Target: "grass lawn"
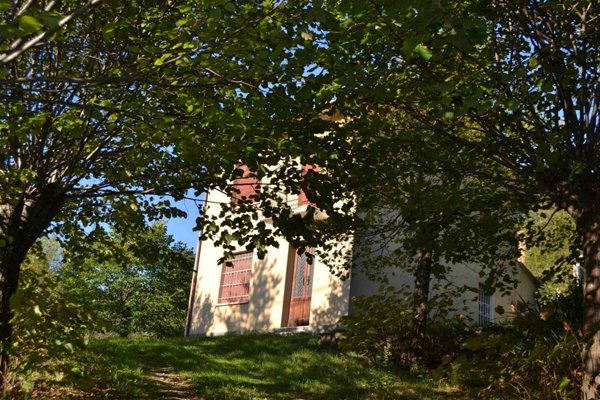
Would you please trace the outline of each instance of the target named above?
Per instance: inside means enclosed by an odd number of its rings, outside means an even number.
[[[351,399],[459,399],[462,395],[452,388],[436,383],[425,377],[393,369],[368,367],[362,358],[353,354],[319,350],[316,337],[305,335],[286,336],[276,335],[246,335],[203,338],[154,340],[150,339],[106,339],[92,341],[89,349],[79,360],[83,370],[89,370],[88,377],[79,383],[88,389],[75,389],[57,386],[45,388],[35,396],[42,398],[179,399]],[[169,386],[177,386],[176,394],[168,392]],[[167,378],[156,378],[167,373]]]

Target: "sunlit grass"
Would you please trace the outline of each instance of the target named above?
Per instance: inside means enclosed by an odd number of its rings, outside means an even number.
[[[155,399],[161,388],[152,376],[152,369],[168,367],[188,381],[190,394],[202,399],[277,399],[437,399],[460,398],[456,390],[426,378],[386,367],[368,367],[362,358],[355,354],[319,350],[317,337],[305,335],[288,336],[272,335],[247,335],[212,338],[168,339],[164,340],[115,338],[92,341],[86,355],[80,358],[81,368],[90,371],[89,379],[93,380],[94,391],[103,395],[97,398]]]

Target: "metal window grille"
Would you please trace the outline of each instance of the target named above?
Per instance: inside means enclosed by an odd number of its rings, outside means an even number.
[[[219,293],[218,303],[236,303],[247,302],[249,298],[250,281],[252,273],[253,252],[237,253],[232,261],[233,265],[228,267],[224,262],[222,269],[221,282]]]
[[[480,283],[479,286],[478,300],[479,316],[478,321],[480,325],[484,325],[491,322],[491,297],[486,291],[485,285]]]
[[[307,266],[306,255],[304,252],[302,255],[298,256],[297,261],[294,293],[294,297],[302,297],[306,294],[304,289],[306,284],[305,280],[306,278],[306,268]]]

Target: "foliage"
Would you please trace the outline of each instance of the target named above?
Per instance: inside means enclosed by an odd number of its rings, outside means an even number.
[[[97,324],[96,316],[92,310],[79,304],[78,299],[61,286],[56,268],[60,258],[58,242],[52,239],[41,240],[42,251],[29,257],[23,268],[20,287],[10,301],[15,313],[13,320],[15,331],[9,352],[13,355],[10,373],[13,395],[18,390],[31,390],[35,382],[41,380],[62,380],[68,377],[77,377],[80,371],[73,369],[74,365],[66,361],[76,353],[80,353],[87,348],[89,331]]]
[[[553,209],[532,212],[526,227],[526,233],[524,237],[525,250],[523,256],[523,261],[533,274],[544,282],[543,291],[561,291],[568,292],[571,284],[571,278],[574,273],[574,266],[581,261],[581,244],[576,232],[575,225],[572,219],[565,211]]]
[[[0,341],[7,343],[11,335],[9,297],[17,291],[20,266],[34,241],[51,230],[72,249],[86,242],[111,241],[106,226],[137,224],[166,217],[186,215],[168,199],[199,198],[208,188],[234,193],[231,182],[241,161],[262,174],[273,169],[273,186],[284,180],[283,188],[297,182],[299,174],[289,174],[290,165],[280,162],[311,151],[288,138],[302,129],[291,133],[281,126],[296,118],[291,94],[286,93],[286,86],[295,88],[305,68],[304,53],[317,47],[305,39],[314,20],[315,8],[304,2],[260,2],[255,4],[239,2],[139,0],[124,2],[116,0],[1,1],[0,6],[0,137]],[[263,223],[251,242],[261,250],[273,229]],[[288,213],[281,225],[274,217],[274,228],[283,225],[292,230],[300,224],[286,222],[291,219]],[[232,231],[242,230],[243,225],[231,219]],[[225,228],[224,236],[231,239],[232,233]],[[8,359],[1,357],[0,371]]]
[[[92,396],[111,399],[166,398],[173,395],[173,388],[154,377],[156,373],[171,373],[186,381],[185,395],[191,397],[203,397],[218,400],[264,399],[285,400],[292,398],[317,399],[393,399],[400,398],[408,400],[460,398],[460,393],[453,387],[391,368],[367,366],[363,359],[352,353],[319,352],[317,337],[309,335],[229,335],[231,336],[152,340],[147,338],[125,339],[118,338],[91,340],[89,351],[76,358],[82,369],[92,369],[96,387],[82,390],[76,386],[58,385],[47,387],[34,398],[45,399],[51,394],[77,399]]]
[[[209,188],[234,193],[230,180],[238,173],[240,160],[259,176],[269,176],[272,184],[263,191],[278,200],[282,192],[299,189],[300,174],[291,157],[308,157],[319,142],[296,121],[300,115],[318,116],[319,111],[301,111],[311,101],[310,96],[298,95],[300,78],[309,60],[306,56],[320,46],[306,38],[319,10],[309,2],[263,2],[259,4],[236,4],[232,2],[139,0],[133,2],[68,0],[44,2],[17,1],[0,7],[3,26],[11,32],[0,45],[0,94],[6,101],[0,105],[0,146],[11,151],[2,152],[2,206],[10,213],[39,214],[31,236],[37,237],[50,226],[74,247],[84,235],[95,241],[105,238],[104,226],[186,215],[164,195],[179,200],[187,196],[197,199]],[[261,250],[271,230],[261,225],[252,241]],[[226,223],[224,236],[229,238],[244,227],[239,220]],[[294,230],[288,214],[274,220],[275,225]],[[9,225],[0,230],[0,244],[9,241]],[[23,238],[11,238],[26,250],[32,244]],[[22,47],[31,40],[44,45]],[[55,25],[56,17],[68,22]],[[217,224],[204,231],[220,230]],[[19,55],[8,60],[14,50]]]
[[[423,145],[445,149],[455,146],[457,171],[472,151],[488,159],[490,168],[463,169],[464,173],[486,178],[530,201],[541,195],[544,200],[552,200],[548,194],[565,195],[571,186],[557,187],[560,182],[569,182],[579,189],[592,189],[579,186],[586,178],[594,182],[598,155],[590,153],[598,136],[596,121],[600,115],[595,107],[598,69],[584,67],[594,64],[599,43],[596,29],[589,26],[599,12],[596,2],[574,0],[567,3],[552,1],[532,4],[524,1],[510,2],[457,2],[361,3],[361,7],[344,0],[330,7],[338,27],[329,29],[327,55],[320,60],[331,75],[331,96],[336,99],[332,106],[348,118],[350,124],[339,131],[355,129],[365,132],[368,126],[399,141],[410,132],[428,132],[420,136]],[[394,131],[377,119],[391,114],[406,122]],[[565,209],[567,205],[557,201],[556,207]],[[584,202],[589,199],[574,198],[570,201]]]
[[[570,399],[578,397],[581,389],[582,377],[581,354],[584,348],[581,289],[574,285],[568,294],[559,295],[539,314],[532,312],[517,318],[511,326],[498,326],[483,330],[469,337],[463,344],[461,354],[446,366],[446,371],[454,383],[476,388],[478,398]]]
[[[581,386],[582,373],[580,355],[584,347],[583,329],[582,290],[574,276],[572,264],[576,261],[579,253],[573,222],[565,212],[533,211],[527,225],[526,242],[524,261],[542,281],[536,297],[538,313],[532,309],[509,325],[489,327],[472,335],[463,344],[458,356],[446,366],[446,371],[454,383],[476,389],[478,398],[570,399],[578,396]],[[445,365],[453,358],[446,358]]]
[[[314,209],[305,217],[295,216],[280,202],[283,194],[302,190],[331,216],[332,226],[353,221],[350,201],[337,208],[335,200],[369,176],[362,167],[372,165],[375,173],[390,172],[389,188],[401,180],[395,173],[410,169],[421,154],[426,157],[413,168],[427,177],[430,171],[445,170],[480,181],[480,186],[496,188],[517,211],[551,203],[574,217],[583,243],[586,277],[597,276],[600,247],[594,227],[599,225],[598,143],[600,139],[598,103],[598,2],[587,0],[535,2],[524,1],[466,2],[447,1],[373,2],[270,2],[248,4],[183,1],[175,4],[156,0],[88,2],[82,9],[80,2],[67,0],[59,2],[1,2],[6,40],[1,44],[3,101],[0,124],[1,173],[0,268],[2,300],[0,340],[7,341],[8,296],[15,292],[20,263],[35,239],[53,223],[62,236],[76,244],[82,231],[94,238],[103,238],[103,222],[138,221],[181,212],[151,195],[171,194],[181,199],[191,186],[197,194],[209,187],[234,192],[228,184],[241,160],[260,178],[272,178],[255,203],[228,205],[225,210],[239,212],[222,223],[202,220],[208,234],[221,231],[221,243],[229,252],[236,241],[265,255],[266,245],[275,243],[268,233],[281,233],[294,244],[316,245],[329,229],[313,222]],[[389,157],[402,147],[423,148],[406,159]],[[302,174],[302,164],[318,163],[326,172]],[[56,28],[57,17],[72,15],[68,29]],[[272,227],[257,219],[261,210],[274,221]],[[463,213],[458,221],[464,222],[479,214]],[[589,312],[588,326],[595,326],[596,313]],[[469,161],[475,155],[482,155],[487,163]],[[300,168],[287,161],[297,156]],[[23,48],[32,39],[40,45]],[[20,54],[7,62],[13,49]],[[272,207],[271,199],[279,200],[279,207]],[[440,153],[454,157],[429,157]],[[600,349],[600,332],[595,342]]]
[[[328,45],[317,64],[330,73],[327,89],[318,94],[330,97],[332,114],[342,114],[347,121],[330,134],[348,137],[351,156],[347,158],[347,169],[351,176],[352,166],[364,153],[366,160],[387,171],[413,166],[413,157],[401,164],[387,159],[399,145],[454,151],[455,157],[444,164],[437,164],[432,156],[423,161],[433,169],[437,168],[482,180],[507,193],[506,199],[520,212],[552,206],[567,212],[576,224],[583,250],[583,264],[587,281],[584,291],[598,287],[600,242],[598,236],[600,202],[599,181],[600,110],[598,106],[599,74],[597,55],[600,50],[597,17],[600,13],[598,2],[586,0],[536,2],[524,1],[456,1],[362,2],[342,1],[328,4],[332,17],[329,25],[323,28]],[[597,304],[586,302],[586,325],[595,335],[592,346],[586,349],[586,398],[596,398],[598,394],[592,380],[599,374],[600,343]],[[488,164],[464,162],[474,154],[482,155]],[[597,298],[591,291],[586,298]]]
[[[180,242],[174,242],[173,237],[167,234],[166,223],[157,223],[147,228],[120,230],[114,228],[110,242],[101,242],[90,245],[88,251],[78,255],[67,254],[68,260],[59,270],[61,284],[72,297],[96,311],[100,318],[106,322],[106,329],[124,336],[134,333],[158,336],[177,336],[183,333],[189,292],[189,285],[194,261],[193,252]]]
[[[343,328],[344,339],[340,345],[344,350],[357,352],[362,355],[373,365],[394,365],[406,368],[414,368],[414,354],[412,344],[411,328],[413,312],[411,306],[411,295],[405,291],[388,289],[369,297],[354,297],[352,305],[356,308],[356,312],[342,318],[340,322]],[[428,323],[423,350],[420,360],[424,366],[431,367],[438,366],[444,357],[451,357],[455,355],[460,344],[469,332],[466,318],[450,318],[447,313],[453,305],[452,298],[456,293],[439,293],[430,297],[428,304],[428,312],[436,316]]]

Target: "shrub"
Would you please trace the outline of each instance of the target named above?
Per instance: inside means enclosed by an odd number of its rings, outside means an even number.
[[[411,343],[411,326],[412,320],[411,299],[405,288],[397,291],[389,289],[377,295],[366,297],[356,297],[351,300],[356,312],[342,318],[341,323],[344,329],[345,340],[341,342],[342,349],[351,350],[363,355],[372,364],[386,364],[413,368],[415,358]],[[447,314],[437,310],[438,306],[447,307],[448,303],[434,297],[431,301],[430,314],[435,313],[438,317],[429,321],[427,328],[425,352],[420,358],[425,366],[434,367],[440,364],[443,358],[450,358],[454,356],[461,342],[469,331],[465,321],[457,318],[444,319],[438,316]]]
[[[9,353],[11,358],[7,389],[12,391],[11,397],[15,397],[18,392],[31,390],[36,382],[44,380],[60,380],[77,375],[79,371],[73,369],[65,356],[86,348],[88,336],[94,322],[93,314],[81,306],[60,287],[56,273],[45,256],[32,256],[24,264],[21,273],[19,289],[11,299],[11,306],[14,312],[12,341]]]
[[[463,351],[451,362],[447,363],[445,370],[453,382],[468,387],[475,388],[478,392],[478,398],[562,399],[578,398],[581,384],[581,358],[584,342],[582,337],[581,312],[581,289],[573,285],[569,292],[560,294],[552,301],[546,297],[546,306],[541,313],[531,312],[517,318],[510,326],[496,326],[479,331],[467,339],[463,344]]]

